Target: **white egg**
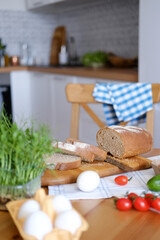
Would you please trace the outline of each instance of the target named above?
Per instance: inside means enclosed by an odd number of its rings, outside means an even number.
[[[82,221],[80,216],[76,211],[72,210],[68,210],[68,211],[63,212],[58,215],[55,220],[55,227],[58,228],[69,231],[73,234],[75,234],[75,233],[80,226],[82,225]]]
[[[71,210],[72,209],[72,205],[71,203],[65,196],[61,195],[57,195],[53,197],[53,205],[56,212],[56,213],[60,213],[67,210]]]
[[[100,178],[98,174],[96,172],[92,171],[87,171],[83,172],[78,176],[77,181],[77,186],[81,191],[88,192],[95,190],[98,186],[100,182]]]
[[[35,200],[30,199],[23,203],[19,210],[18,215],[18,219],[25,218],[29,216],[30,214],[35,212],[39,210],[40,210],[40,204]]]
[[[28,216],[25,221],[23,227],[25,233],[29,235],[34,236],[39,240],[43,240],[44,236],[50,232],[51,232],[53,228],[52,223],[50,219],[47,214],[41,211],[38,211]]]

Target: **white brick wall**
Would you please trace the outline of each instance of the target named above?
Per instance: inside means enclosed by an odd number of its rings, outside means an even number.
[[[0,11],[0,36],[7,45],[7,50],[10,55],[19,54],[19,48],[20,42],[27,42],[30,46],[33,52],[39,59],[43,58],[43,62],[47,64],[49,59],[49,55],[51,39],[55,27],[59,25],[65,25],[67,30],[68,36],[75,36],[76,44],[79,56],[80,56],[89,51],[98,50],[103,50],[113,52],[118,55],[128,57],[132,57],[138,55],[138,16],[139,0],[100,0],[96,2],[89,2],[73,8],[58,14],[45,14],[33,12],[11,11]]]
[[[48,63],[50,47],[52,35],[55,27],[55,17],[52,15],[48,15],[39,13],[35,13],[22,11],[0,11],[0,36],[5,44],[7,44],[7,51],[9,55],[20,55],[20,43],[24,42],[29,44],[30,47],[33,54],[36,55],[37,60],[42,59],[44,63]]]
[[[100,0],[93,3],[89,3],[85,5],[80,8],[75,9],[69,12],[63,13],[58,16],[58,23],[66,25],[69,35],[75,36],[77,48],[79,52],[79,55],[81,55],[88,51],[97,50],[104,50],[113,52],[118,55],[129,57],[133,57],[138,55],[138,18],[139,0]]]

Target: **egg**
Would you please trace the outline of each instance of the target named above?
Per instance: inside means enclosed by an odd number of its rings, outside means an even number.
[[[35,200],[30,199],[30,200],[25,201],[20,208],[18,214],[18,219],[25,218],[29,216],[30,214],[35,212],[39,210],[40,210],[40,204]]]
[[[74,235],[78,228],[82,225],[82,221],[80,215],[74,210],[69,210],[64,212],[63,212],[58,215],[55,220],[55,227],[61,229],[69,231]]]
[[[87,171],[83,172],[78,176],[77,181],[77,186],[81,191],[88,192],[95,190],[98,186],[100,182],[100,178],[98,174],[96,172],[92,171]]]
[[[47,214],[40,210],[36,212],[29,215],[26,219],[23,226],[23,229],[26,234],[34,236],[39,240],[43,240],[44,236],[50,232],[51,232],[53,228],[52,223],[50,219]]]
[[[71,203],[65,196],[61,195],[56,195],[55,197],[54,195],[52,202],[53,200],[53,205],[56,212],[56,213],[60,213],[67,210],[71,210],[72,209],[72,205]]]

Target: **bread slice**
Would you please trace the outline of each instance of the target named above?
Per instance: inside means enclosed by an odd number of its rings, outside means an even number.
[[[62,153],[78,156],[82,158],[82,161],[91,162],[93,162],[95,157],[95,155],[90,151],[85,148],[81,148],[77,146],[70,143],[57,142],[53,144],[54,147],[60,149]]]
[[[92,152],[92,154],[93,152],[95,156],[94,160],[98,160],[103,161],[105,160],[107,156],[107,152],[106,152],[98,147],[87,143],[82,142],[78,140],[71,138],[66,139],[66,142],[69,143],[70,143],[82,149],[87,149],[87,150]]]
[[[51,156],[46,158],[45,161],[48,166],[49,169],[62,170],[66,170],[78,168],[81,166],[81,157],[69,155],[58,153],[53,153]]]
[[[120,158],[124,158],[129,157],[136,156],[150,151],[152,147],[153,141],[151,134],[145,129],[134,126],[119,126],[115,125],[115,126],[106,127],[99,130],[96,137],[98,146],[105,151],[113,156]]]
[[[108,163],[112,164],[119,167],[121,169],[128,172],[129,171],[134,171],[139,170],[146,169],[151,167],[151,163],[152,161],[143,157],[139,156],[137,156],[121,159],[108,155],[105,161]]]

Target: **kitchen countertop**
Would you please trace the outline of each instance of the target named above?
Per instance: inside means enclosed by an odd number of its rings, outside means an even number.
[[[134,82],[138,82],[138,70],[133,68],[128,69],[122,68],[101,68],[95,69],[91,68],[79,67],[45,67],[39,66],[41,67],[36,66],[34,67],[22,66],[19,66],[15,67],[6,67],[0,68],[0,73],[9,73],[13,71],[25,71],[23,70],[29,71],[33,71],[45,73],[58,74],[74,76],[83,77],[93,78],[106,79],[117,80],[121,81]]]

